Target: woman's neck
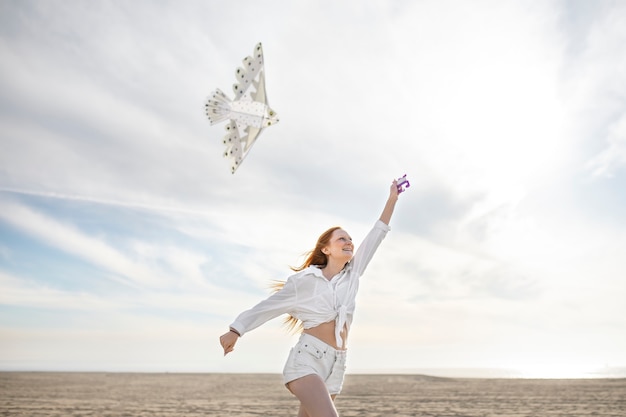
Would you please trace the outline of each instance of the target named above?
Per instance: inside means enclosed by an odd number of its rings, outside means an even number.
[[[329,260],[327,265],[321,269],[322,273],[327,280],[330,280],[336,275],[344,268],[345,264],[342,264]]]

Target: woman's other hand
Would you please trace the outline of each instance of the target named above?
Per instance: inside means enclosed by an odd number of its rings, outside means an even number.
[[[221,336],[220,337],[220,343],[224,350],[224,356],[233,351],[236,343],[239,337],[237,334],[232,331],[229,331]]]

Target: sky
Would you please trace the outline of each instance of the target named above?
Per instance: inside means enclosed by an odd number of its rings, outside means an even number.
[[[362,278],[349,345],[348,372],[406,372],[497,369],[528,377],[584,377],[626,367],[626,23],[626,2],[618,1],[241,1],[154,1],[0,0],[0,370],[179,372],[280,372],[297,335],[288,334],[278,318],[245,335],[226,358],[217,340],[237,315],[269,295],[272,280],[285,280],[323,230],[339,224],[358,244],[380,215],[392,180],[406,173],[412,186],[400,195],[388,235]],[[204,101],[215,88],[230,92],[235,70],[258,42],[263,42],[268,100],[281,122],[264,130],[243,165],[232,176],[229,161],[223,157],[223,125],[211,126],[204,113]]]

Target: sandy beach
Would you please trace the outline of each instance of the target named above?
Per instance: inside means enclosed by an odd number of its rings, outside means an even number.
[[[49,417],[112,416],[138,417],[143,416],[235,416],[239,417],[260,416],[295,416],[299,402],[281,385],[281,376],[276,374],[165,374],[0,372],[0,416],[45,416]],[[626,417],[626,379],[529,380],[525,379],[467,379],[441,378],[417,375],[347,375],[344,391],[335,402],[342,417],[412,416],[504,417],[523,416],[603,416]]]

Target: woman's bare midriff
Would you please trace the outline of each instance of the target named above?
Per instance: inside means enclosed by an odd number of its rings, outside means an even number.
[[[340,347],[336,345],[335,332],[335,320],[329,322],[323,323],[315,327],[303,330],[303,332],[319,339],[338,350],[346,350],[346,344],[348,333],[345,325],[341,335],[343,342],[343,346]]]

